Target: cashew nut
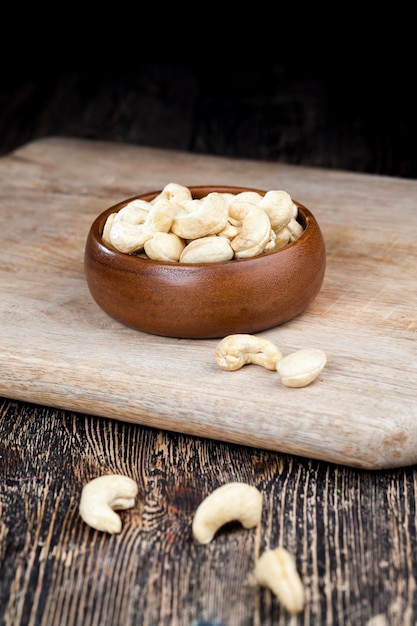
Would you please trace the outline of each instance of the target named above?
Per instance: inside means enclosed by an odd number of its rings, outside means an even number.
[[[150,210],[151,206],[147,201],[136,199],[131,201],[117,212],[115,218],[117,220],[123,220],[130,223],[135,224],[139,224],[143,223],[146,219]]]
[[[305,387],[318,377],[326,364],[327,360],[326,354],[322,350],[314,348],[305,348],[296,351],[281,359],[276,365],[276,369],[281,378],[282,383],[289,387]]]
[[[178,261],[185,246],[185,242],[172,232],[156,232],[144,245],[144,250],[146,254],[150,259],[164,261],[170,261],[174,262]]]
[[[261,208],[249,202],[237,202],[232,203],[229,207],[229,217],[240,220],[242,224],[240,232],[231,242],[232,247],[235,251],[235,258],[247,258],[256,256],[262,252],[271,238],[271,226],[269,218],[265,211]]]
[[[214,235],[193,240],[186,245],[180,256],[179,261],[183,263],[202,263],[227,261],[233,258],[233,250],[227,237]]]
[[[256,487],[240,482],[231,482],[218,487],[201,502],[196,511],[193,519],[192,530],[195,539],[202,544],[209,544],[216,533],[223,525],[232,521],[239,521],[244,528],[249,529],[260,523],[262,514],[262,494]]]
[[[83,487],[79,506],[79,510],[81,517],[85,523],[99,531],[107,532],[111,534],[121,533],[122,523],[120,518],[115,511],[133,507],[138,490],[136,482],[127,476],[113,474],[111,475],[103,475],[92,480]]]
[[[167,183],[162,190],[156,197],[151,200],[151,204],[156,204],[159,200],[164,199],[169,200],[169,201],[173,200],[178,203],[188,200],[192,200],[192,195],[189,188],[174,182]]]
[[[241,201],[248,202],[252,203],[256,205],[262,200],[263,196],[257,192],[253,191],[242,191],[244,192],[239,192],[235,197],[235,201]]]
[[[224,228],[218,233],[216,233],[220,236],[226,237],[230,240],[234,238],[239,234],[240,230],[240,225],[234,224],[228,219]]]
[[[104,242],[108,244],[111,244],[110,238],[109,236],[111,229],[113,223],[116,216],[116,213],[111,213],[107,218],[103,228],[102,237]]]
[[[117,250],[128,254],[140,250],[144,247],[145,242],[153,236],[155,232],[167,232],[170,230],[173,218],[176,208],[176,203],[170,201],[165,199],[161,199],[151,207],[144,222],[137,224],[129,222],[123,219],[118,220],[115,218],[113,222],[108,236],[111,243]]]
[[[222,230],[227,223],[228,217],[228,211],[226,202],[220,193],[212,192],[203,198],[201,202],[196,203],[196,208],[188,213],[183,215],[176,216],[172,222],[171,230],[180,237],[187,240],[195,239],[216,234]]]
[[[298,614],[303,610],[305,603],[305,591],[303,583],[297,571],[295,560],[292,554],[283,548],[267,549],[260,557],[255,567],[255,574],[258,584],[268,588],[274,593],[285,608],[292,614]]]
[[[268,215],[272,229],[276,231],[279,230],[288,224],[294,215],[294,208],[298,212],[296,205],[293,202],[289,194],[282,190],[270,190],[264,195],[258,204]]]
[[[217,344],[215,354],[217,364],[223,369],[227,371],[234,371],[239,369],[246,364],[256,364],[271,370],[275,370],[279,361],[283,358],[280,350],[274,343],[267,339],[247,334],[233,334],[225,337]]]
[[[291,233],[287,225],[278,231],[276,233],[275,231],[274,249],[278,250],[288,244],[291,240]]]
[[[296,218],[292,218],[289,223],[288,223],[286,228],[289,230],[290,234],[290,241],[294,241],[299,238],[304,231],[304,229],[302,225],[298,222]]]

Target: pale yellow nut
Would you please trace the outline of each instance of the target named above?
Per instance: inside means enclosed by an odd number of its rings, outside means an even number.
[[[239,233],[241,229],[241,225],[232,224],[231,221],[228,220],[225,226],[218,234],[218,236],[221,236],[226,237],[230,240],[231,240],[236,237]]]
[[[186,240],[198,239],[203,237],[217,234],[224,228],[227,223],[228,217],[228,211],[226,202],[220,193],[212,192],[203,198],[202,201],[196,204],[196,208],[184,215],[175,216],[170,229],[178,236]]]
[[[280,349],[271,341],[265,338],[259,337],[249,334],[233,334],[225,337],[217,344],[215,352],[216,363],[224,370],[229,371],[235,371],[247,364],[256,364],[270,370],[275,370],[278,362],[282,359],[282,354]]]
[[[287,245],[291,240],[291,233],[288,227],[287,226],[274,233],[276,234],[275,235],[274,246],[275,250],[276,250],[280,249]]]
[[[170,232],[156,232],[144,245],[144,251],[149,258],[155,260],[176,262],[178,261],[185,246],[185,242],[175,234]]]
[[[298,222],[296,218],[292,218],[289,223],[288,222],[287,228],[290,234],[290,240],[293,241],[297,240],[303,233],[304,231],[304,227]]]
[[[143,248],[144,242],[153,235],[145,231],[142,224],[134,224],[120,220],[118,221],[114,220],[108,232],[108,241],[114,248],[120,252],[128,254],[132,253]]]
[[[145,243],[157,232],[169,232],[176,209],[176,203],[161,198],[157,203],[153,204],[143,223],[135,224],[122,219],[118,220],[114,220],[109,233],[109,240],[114,247],[121,252],[130,253],[143,249]]]
[[[128,509],[134,506],[136,495],[137,497],[138,489],[136,482],[132,479],[126,476],[115,474],[99,476],[92,480],[83,487],[79,507],[80,516],[86,524],[97,530],[114,534],[120,533],[122,526],[121,517],[114,511],[119,510]]]
[[[143,223],[146,219],[152,206],[148,202],[138,199],[137,199],[130,202],[120,209],[117,213],[115,218],[118,222],[118,220],[123,220],[130,223],[135,224],[139,224]]]
[[[248,202],[256,205],[257,204],[261,201],[263,196],[257,192],[253,191],[245,191],[238,193],[235,197],[235,201],[239,201]]]
[[[288,225],[294,214],[294,207],[297,208],[288,193],[282,190],[270,190],[264,195],[258,204],[268,215],[272,229],[276,231]]]
[[[181,215],[186,215],[192,213],[198,209],[201,205],[203,201],[203,199],[198,199],[194,198],[194,199],[182,201],[183,202],[179,203],[183,210],[179,213],[179,217]]]
[[[239,233],[231,242],[232,247],[235,252],[239,254],[239,258],[246,258],[256,256],[262,252],[270,240],[271,236],[271,225],[268,216],[265,211],[259,207],[251,203],[245,202],[234,202],[229,207],[229,217],[241,221],[241,229]]]
[[[116,213],[111,213],[107,218],[104,225],[102,234],[102,238],[105,243],[110,244],[111,244],[111,242],[109,236],[112,225],[116,216]]]
[[[240,251],[235,251],[234,256],[235,260],[250,258],[272,251],[276,250],[276,236],[275,232],[271,229],[269,235],[269,240],[263,245],[261,250],[258,244],[256,244],[250,248],[245,249]]]
[[[209,236],[193,240],[185,246],[180,256],[179,261],[182,263],[209,263],[229,261],[233,258],[233,250],[231,247],[229,239],[225,237],[214,235],[216,236]]]
[[[171,228],[172,222],[177,210],[181,210],[181,206],[176,202],[162,199],[153,204],[144,223],[144,228],[153,232],[151,233],[160,232],[168,232]]]
[[[314,348],[305,348],[296,351],[282,358],[276,365],[276,369],[281,379],[281,381],[285,386],[297,388],[307,386],[317,378],[325,366],[327,361],[327,356],[322,350]]]
[[[160,193],[152,200],[151,199],[151,204],[156,204],[159,200],[163,199],[180,203],[187,200],[191,200],[192,196],[191,192],[189,188],[177,183],[171,182],[166,184]]]
[[[260,523],[262,514],[262,493],[255,487],[242,482],[230,482],[219,487],[209,494],[199,505],[193,518],[192,527],[193,536],[199,543],[206,544],[210,543],[218,530],[225,524],[234,521],[239,521],[244,528],[249,529],[254,527]]]
[[[255,576],[259,585],[269,588],[276,596],[282,605],[292,614],[297,614],[301,612],[305,605],[305,589],[301,578],[297,571],[295,560],[292,554],[283,548],[277,548],[264,551],[255,566]]]
[[[223,198],[226,202],[228,206],[235,201],[236,201],[236,194],[234,194],[230,192],[220,192]]]

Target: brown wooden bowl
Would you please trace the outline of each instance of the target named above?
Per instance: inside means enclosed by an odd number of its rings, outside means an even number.
[[[179,338],[218,338],[237,333],[254,333],[282,324],[303,312],[319,293],[324,277],[326,261],[324,240],[317,221],[308,209],[293,199],[298,208],[298,220],[305,229],[300,237],[280,250],[249,259],[212,263],[190,264],[157,261],[119,252],[103,241],[102,233],[107,217],[120,209],[134,198],[129,198],[105,210],[92,223],[86,242],[84,264],[86,280],[92,296],[98,305],[110,316],[128,326],[148,333]],[[201,198],[214,191],[235,194],[245,191],[256,191],[264,196],[264,190],[225,186],[189,186],[193,198]],[[161,192],[160,191],[134,197],[149,201]]]

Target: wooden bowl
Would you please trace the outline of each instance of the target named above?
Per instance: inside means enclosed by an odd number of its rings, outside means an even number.
[[[129,198],[105,210],[92,223],[86,242],[84,264],[86,280],[93,299],[111,317],[134,329],[162,336],[203,339],[218,338],[237,333],[255,333],[284,323],[303,312],[319,293],[324,277],[326,260],[324,240],[317,221],[307,208],[294,200],[298,208],[298,220],[305,229],[300,237],[280,250],[249,259],[211,263],[191,264],[157,261],[119,252],[102,240],[103,227],[109,214],[116,212],[134,198]],[[264,196],[264,190],[225,186],[189,186],[193,198],[201,198],[214,191],[235,194],[245,191],[256,191]],[[158,191],[134,197],[149,201],[157,195]]]

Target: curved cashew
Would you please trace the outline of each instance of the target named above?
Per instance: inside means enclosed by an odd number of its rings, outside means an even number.
[[[137,224],[133,224],[122,219],[118,220],[114,220],[109,233],[109,238],[112,245],[121,252],[128,253],[136,252],[144,247],[145,242],[153,236],[155,232],[169,232],[176,209],[176,203],[165,199],[162,199],[152,206],[144,222]]]
[[[239,521],[244,528],[249,529],[260,523],[262,514],[262,494],[256,487],[240,482],[231,482],[218,487],[201,502],[196,511],[193,519],[192,528],[193,534],[196,540],[203,544],[210,543],[217,531],[225,524],[232,521]]]
[[[116,214],[115,220],[123,220],[132,224],[139,224],[143,223],[146,219],[148,215],[151,208],[151,204],[141,199],[137,199],[130,202],[119,210]]]
[[[111,213],[107,218],[103,228],[102,237],[104,242],[108,244],[111,244],[110,238],[109,236],[111,229],[113,223],[116,216],[116,213]]]
[[[231,240],[236,237],[239,233],[241,229],[240,225],[236,225],[232,223],[232,222],[228,220],[225,226],[217,235],[220,236],[226,237],[230,240]]]
[[[297,212],[297,207],[293,202],[290,195],[286,192],[282,190],[271,190],[266,193],[258,204],[267,214],[269,218],[271,226],[275,231],[279,230],[288,224],[294,216],[294,207]]]
[[[217,344],[215,354],[217,363],[223,370],[230,371],[234,371],[239,369],[246,364],[256,364],[264,367],[270,370],[275,370],[279,361],[283,358],[280,350],[274,343],[267,339],[247,334],[235,334],[226,336]]]
[[[112,244],[110,234],[114,223],[121,220],[134,225],[141,224],[146,220],[151,206],[148,202],[138,199],[130,202],[117,212],[110,214],[107,219],[104,226],[102,236],[104,241],[109,244]]]
[[[241,229],[239,233],[231,242],[232,247],[235,251],[236,258],[246,258],[256,256],[262,252],[270,240],[271,236],[271,226],[269,218],[266,212],[261,208],[249,202],[235,202],[229,206],[229,216],[242,222]]]
[[[197,208],[187,214],[176,216],[172,222],[171,230],[180,237],[187,240],[190,240],[216,234],[224,228],[228,219],[228,213],[227,204],[221,193],[213,192],[206,196],[197,204]]]
[[[256,205],[261,201],[263,196],[257,192],[253,191],[246,191],[236,194],[235,199],[237,201],[241,201],[248,202],[252,203]]]
[[[301,612],[305,603],[305,592],[303,583],[297,571],[294,557],[285,548],[267,549],[260,557],[255,567],[255,575],[257,583],[270,589],[289,612],[293,614],[297,614]]]
[[[277,250],[284,247],[285,246],[291,241],[291,233],[287,225],[278,231],[276,233],[275,231],[274,249]]]
[[[146,254],[150,259],[164,261],[178,261],[185,246],[185,242],[175,234],[170,232],[156,232],[144,245],[144,250]]]
[[[172,200],[180,204],[183,201],[192,199],[192,195],[189,188],[179,184],[171,182],[171,183],[166,184],[162,190],[156,197],[151,200],[151,204],[156,204],[159,200],[163,199],[171,201]]]
[[[299,238],[304,231],[304,229],[302,225],[298,222],[296,218],[292,218],[288,224],[287,227],[290,233],[290,241],[294,241]]]
[[[186,245],[180,256],[179,261],[182,263],[198,263],[219,262],[231,260],[233,257],[234,252],[230,245],[229,238],[220,236],[214,235],[193,240]]]
[[[138,490],[137,483],[127,476],[114,474],[110,475],[104,475],[92,480],[83,487],[79,506],[79,510],[81,517],[85,523],[97,530],[114,534],[121,532],[122,522],[115,510],[127,509],[133,507]]]

